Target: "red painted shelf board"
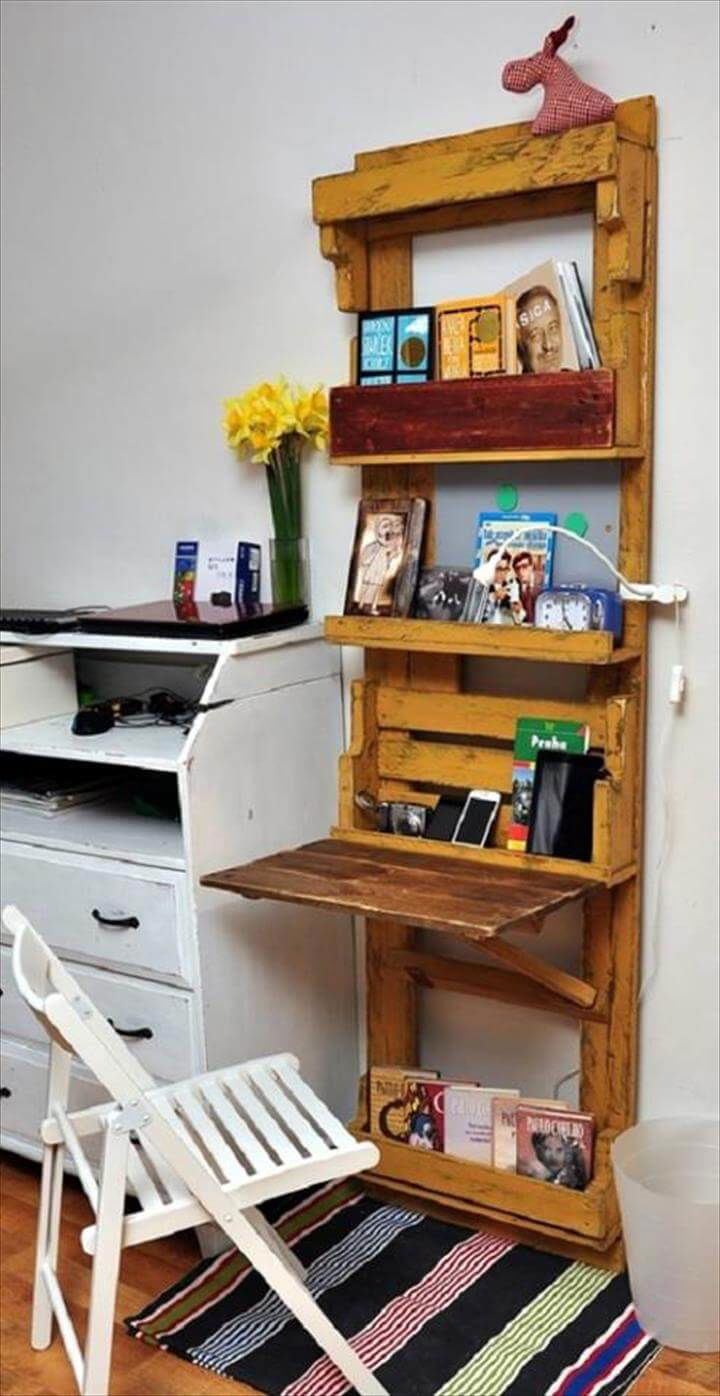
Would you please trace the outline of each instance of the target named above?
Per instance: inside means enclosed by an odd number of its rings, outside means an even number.
[[[614,444],[614,372],[602,369],[592,371],[512,376],[406,385],[334,387],[330,393],[330,452],[332,457],[373,456],[512,449],[608,448]]]

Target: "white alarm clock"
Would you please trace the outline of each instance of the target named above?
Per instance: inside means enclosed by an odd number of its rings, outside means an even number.
[[[535,626],[540,628],[578,632],[594,630],[610,630],[616,638],[620,638],[622,631],[622,602],[617,593],[597,587],[575,584],[549,588],[538,595],[535,605]]]

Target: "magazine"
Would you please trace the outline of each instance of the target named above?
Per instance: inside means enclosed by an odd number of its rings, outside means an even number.
[[[478,619],[491,624],[534,624],[536,600],[540,593],[551,585],[555,536],[547,526],[557,524],[557,514],[543,512],[509,513],[488,511],[478,515],[475,567],[496,557],[495,575],[486,592],[481,616],[464,615],[463,619]],[[508,552],[504,545],[522,524],[535,525],[515,538]]]
[[[579,370],[582,366],[573,328],[556,260],[549,260],[532,269],[505,287],[505,294],[514,298],[518,364],[518,371],[522,373],[537,373]]]
[[[524,852],[527,846],[537,752],[543,748],[584,754],[588,751],[590,732],[589,725],[569,720],[520,717],[517,721],[513,756],[510,821],[507,832],[507,850]]]
[[[593,1115],[557,1109],[538,1108],[532,1105],[519,1104],[516,1113],[517,1135],[517,1174],[577,1190],[583,1190],[592,1178],[594,1123]]]

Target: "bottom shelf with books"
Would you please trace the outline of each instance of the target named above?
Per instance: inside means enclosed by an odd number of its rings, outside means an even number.
[[[455,1210],[476,1220],[514,1225],[528,1244],[542,1246],[544,1238],[579,1243],[593,1253],[593,1263],[602,1263],[602,1252],[610,1252],[619,1236],[620,1224],[612,1178],[610,1151],[613,1133],[605,1130],[597,1139],[594,1178],[584,1191],[575,1191],[442,1153],[413,1148],[370,1131],[360,1116],[349,1126],[357,1139],[371,1139],[380,1152],[380,1163],[367,1177],[368,1182],[423,1203],[432,1202],[446,1212]],[[618,1263],[616,1250],[612,1256],[612,1264]]]

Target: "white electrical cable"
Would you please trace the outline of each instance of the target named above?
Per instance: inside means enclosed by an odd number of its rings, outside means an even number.
[[[534,532],[541,528],[545,531],[562,535],[585,547],[600,559],[625,589],[645,601],[649,600],[647,585],[630,582],[597,546],[582,536],[562,526],[535,522],[519,525],[506,540],[498,544],[498,551],[502,554],[528,532]],[[493,558],[488,562],[482,563],[474,570],[473,577],[481,583],[487,585],[494,580],[495,562]],[[675,592],[674,588],[670,588],[669,600],[675,599],[676,606],[679,598]]]
[[[559,1091],[562,1086],[569,1081],[577,1077],[581,1074],[581,1068],[577,1068],[567,1073],[556,1082],[553,1091],[553,1100],[559,1100]]]
[[[664,872],[672,844],[671,801],[671,785],[669,773],[672,738],[676,723],[672,706],[666,719],[658,750],[658,763],[661,785],[661,805],[662,817],[660,847],[655,866],[655,886],[649,930],[649,963],[638,993],[638,1004],[642,1003],[655,981],[660,967],[660,913]],[[680,607],[676,601],[675,613],[676,661],[680,662],[681,654]]]

